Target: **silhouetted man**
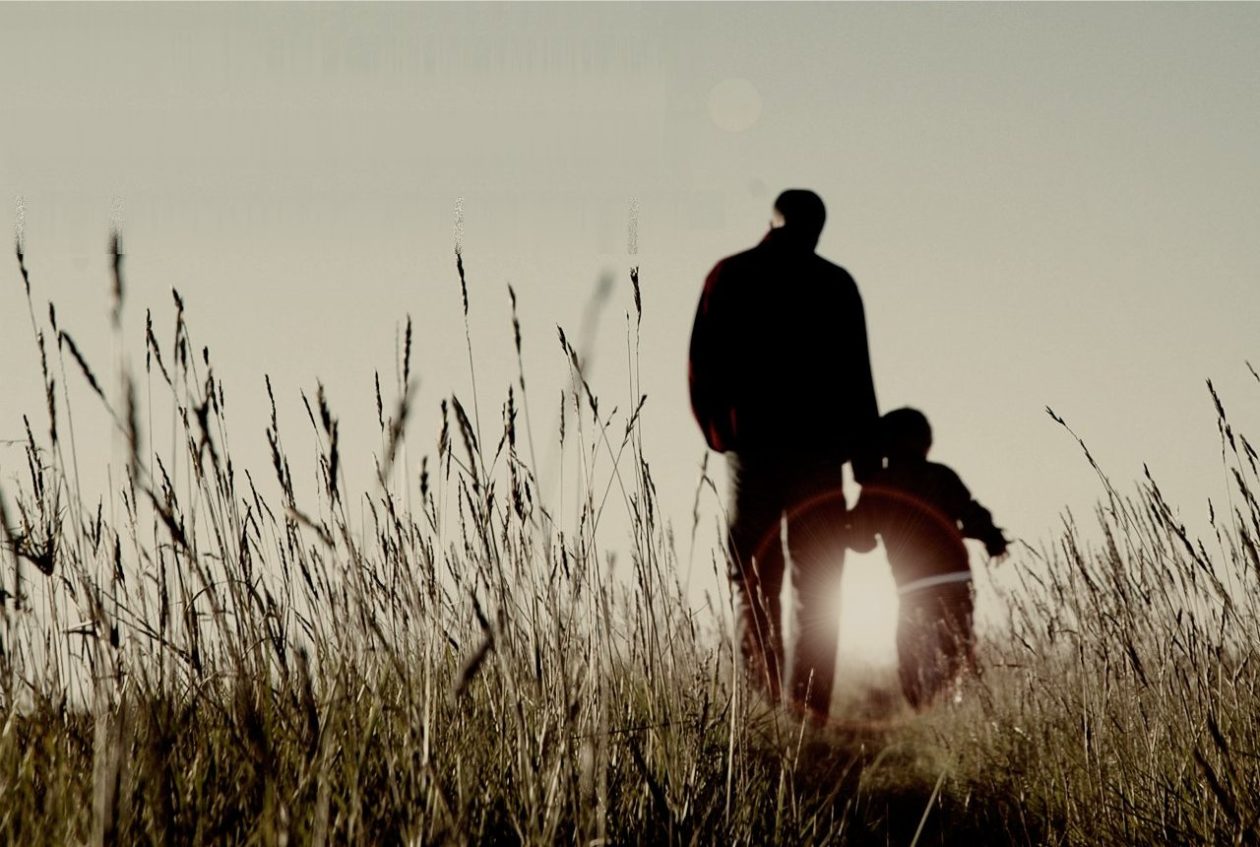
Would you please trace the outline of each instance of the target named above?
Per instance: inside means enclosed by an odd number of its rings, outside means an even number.
[[[797,633],[791,691],[792,704],[824,717],[829,708],[838,638],[838,582],[843,562],[845,513],[841,467],[852,458],[858,481],[879,464],[878,454],[865,444],[878,419],[862,302],[850,274],[814,253],[825,218],[824,204],[813,191],[787,190],[776,201],[770,231],[758,246],[720,261],[707,277],[691,336],[689,377],[693,410],[711,449],[728,454],[733,506],[729,528],[730,575],[735,593],[741,648],[748,673],[776,703],[780,698],[784,659],[779,598],[786,566],[780,526],[787,515],[787,545],[793,564]]]

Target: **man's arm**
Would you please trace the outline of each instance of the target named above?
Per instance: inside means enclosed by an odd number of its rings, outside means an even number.
[[[735,427],[734,415],[730,400],[728,369],[725,360],[729,354],[726,340],[729,336],[729,328],[724,324],[731,319],[728,315],[723,315],[721,283],[723,263],[719,262],[708,275],[697,309],[690,341],[688,377],[692,410],[710,448],[718,452],[726,452],[734,447]]]
[[[855,480],[860,484],[866,482],[882,465],[882,451],[878,436],[878,423],[879,415],[871,366],[867,331],[863,304],[856,285],[846,272],[851,297],[845,311],[849,316],[849,325],[841,336],[849,341],[842,365],[850,375],[847,385],[849,393],[845,400],[852,423],[851,432],[852,466]]]

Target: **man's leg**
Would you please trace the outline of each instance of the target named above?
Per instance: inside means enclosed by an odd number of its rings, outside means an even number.
[[[785,566],[780,533],[783,507],[777,496],[777,486],[772,478],[763,479],[756,466],[731,455],[729,463],[733,508],[729,530],[728,549],[738,638],[746,672],[751,682],[765,693],[770,702],[780,703],[784,658],[782,636],[780,597]]]
[[[844,558],[843,531],[846,515],[842,490],[822,492],[792,513],[788,521],[788,544],[793,559],[793,582],[796,598],[796,639],[792,678],[792,699],[794,704],[824,719],[830,710],[839,634],[839,590]]]
[[[771,702],[777,704],[781,699],[783,656],[779,594],[781,589],[783,568],[781,562],[776,569],[770,562],[767,575],[760,574],[763,564],[754,558],[748,572],[740,578],[732,580],[737,618],[738,636],[746,673],[753,685],[763,691]]]

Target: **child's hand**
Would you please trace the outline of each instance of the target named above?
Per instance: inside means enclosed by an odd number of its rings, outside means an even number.
[[[1004,561],[1008,553],[1008,543],[1000,530],[985,540],[985,547],[988,554],[999,562]]]

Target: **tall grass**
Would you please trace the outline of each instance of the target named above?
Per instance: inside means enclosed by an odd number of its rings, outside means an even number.
[[[1097,541],[1087,542],[1070,517],[1054,547],[1032,557],[1019,571],[1021,581],[1004,599],[1010,615],[1009,636],[987,647],[987,673],[972,704],[935,722],[956,756],[958,774],[986,780],[1005,795],[1017,797],[1069,842],[1099,844],[1170,843],[1193,844],[1251,844],[1260,839],[1260,676],[1256,663],[1260,640],[1260,480],[1256,450],[1231,424],[1211,382],[1207,386],[1217,410],[1223,463],[1233,485],[1225,509],[1210,505],[1212,540],[1193,539],[1148,472],[1134,496],[1122,496],[1084,449],[1100,480],[1105,497],[1096,509]]]
[[[370,491],[347,491],[345,465],[365,460],[366,446],[341,444],[338,416],[321,387],[301,400],[316,442],[317,491],[294,485],[290,408],[281,413],[268,379],[270,468],[239,468],[232,458],[224,392],[206,350],[197,348],[178,292],[168,343],[146,319],[144,374],[118,374],[111,392],[50,308],[44,317],[19,250],[46,400],[42,424],[27,423],[24,468],[2,468],[0,506],[7,551],[0,664],[0,838],[5,843],[1069,843],[1250,842],[1257,838],[1260,729],[1257,725],[1257,454],[1220,411],[1222,441],[1238,493],[1229,510],[1214,516],[1212,550],[1187,536],[1152,480],[1126,499],[1104,479],[1097,544],[1068,522],[1058,541],[1011,564],[1022,580],[1004,593],[1010,626],[981,647],[986,671],[957,706],[915,719],[878,689],[868,698],[884,721],[864,722],[860,706],[847,706],[833,728],[807,727],[764,706],[741,680],[721,601],[697,612],[679,587],[677,558],[642,445],[637,329],[642,317],[637,268],[631,272],[635,318],[628,339],[630,401],[611,411],[590,388],[580,356],[561,329],[555,359],[571,376],[559,406],[563,491],[549,499],[540,488],[525,370],[503,391],[496,427],[476,397],[444,399],[435,455],[409,467],[405,432],[414,403],[409,320],[392,400],[375,384],[379,436]],[[101,457],[76,454],[69,383],[83,381],[126,445],[126,478],[100,502],[80,491],[78,467]],[[609,509],[625,509],[631,562],[614,564],[597,529]],[[147,437],[154,410],[170,407],[177,448],[162,454]],[[121,258],[114,263],[115,327],[124,292]],[[461,255],[456,268],[468,320],[467,280]],[[523,343],[511,293],[517,361]]]

